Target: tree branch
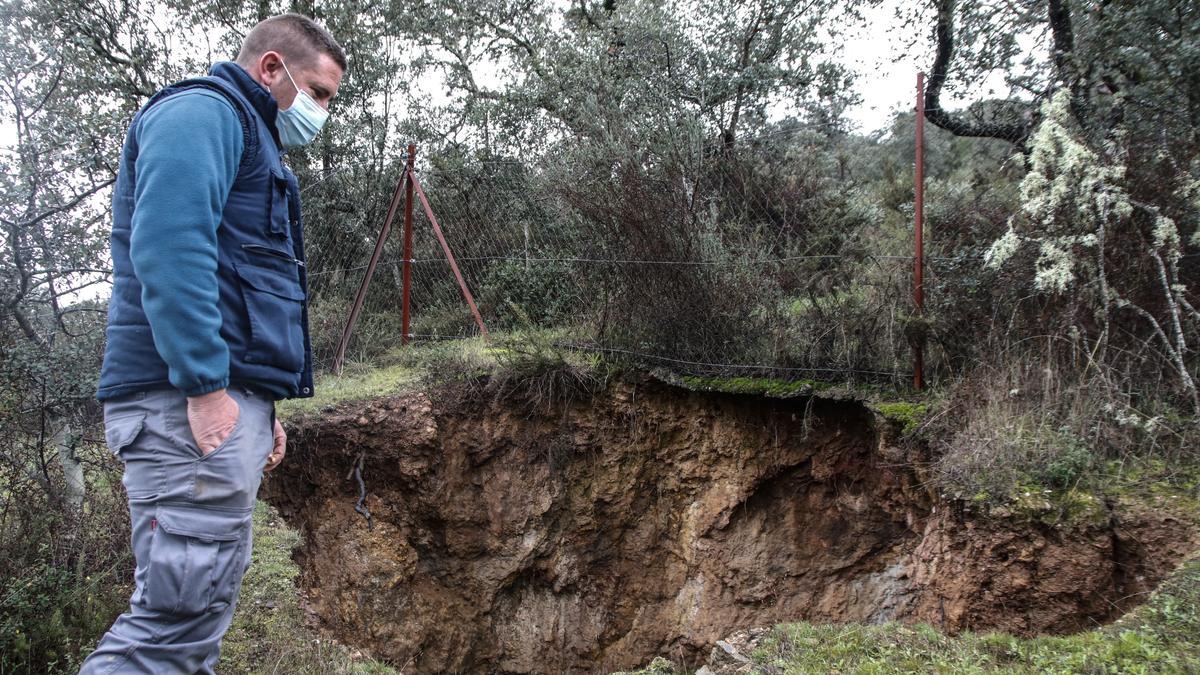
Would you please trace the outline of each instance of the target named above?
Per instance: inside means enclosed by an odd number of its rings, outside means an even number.
[[[926,86],[925,97],[925,114],[927,120],[957,136],[995,138],[1005,140],[1020,146],[1024,143],[1031,133],[1033,127],[1032,118],[1015,123],[973,123],[949,113],[942,107],[940,99],[943,87],[947,81],[954,52],[955,35],[954,22],[955,0],[937,0],[936,45],[935,57]]]

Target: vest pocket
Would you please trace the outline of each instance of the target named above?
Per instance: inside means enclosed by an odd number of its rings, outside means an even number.
[[[290,216],[287,193],[288,189],[288,180],[283,173],[272,168],[270,184],[271,196],[269,222],[268,226],[270,234],[283,238],[287,238],[289,233]]]
[[[246,363],[261,363],[277,367],[290,372],[299,372],[304,366],[304,351],[302,317],[304,296],[294,271],[286,271],[238,262],[235,267],[241,282],[241,289],[246,307],[250,330],[250,337],[245,359]]]
[[[204,509],[182,504],[159,504],[156,508],[145,583],[140,600],[146,608],[177,616],[194,616],[209,611],[221,611],[232,601],[242,567],[242,553],[250,518],[249,512]]]

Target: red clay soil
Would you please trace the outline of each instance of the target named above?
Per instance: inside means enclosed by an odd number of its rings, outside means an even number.
[[[615,382],[596,395],[540,409],[466,388],[404,394],[335,408],[294,421],[288,462],[266,482],[264,495],[305,537],[300,551],[301,586],[325,630],[413,672],[588,673],[636,667],[658,654],[701,664],[716,641],[738,629],[787,621],[925,621],[948,631],[1002,629],[1020,634],[1076,631],[1109,621],[1140,601],[1197,543],[1196,528],[1159,512],[1099,504],[1092,516],[1067,525],[972,516],[930,493],[921,449],[898,442],[896,428],[860,402],[811,397],[787,399],[688,391],[640,376]],[[352,471],[360,457],[372,527],[354,508],[360,492]]]

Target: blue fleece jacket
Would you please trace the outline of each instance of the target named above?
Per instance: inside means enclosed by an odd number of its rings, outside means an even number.
[[[243,131],[236,111],[222,95],[208,90],[193,89],[168,97],[146,112],[140,120],[130,255],[135,274],[142,287],[142,307],[153,331],[155,347],[168,366],[170,383],[187,395],[197,395],[226,387],[229,382],[229,349],[220,334],[222,319],[218,306],[217,263],[218,259],[217,232],[224,206],[237,174],[243,148]]]

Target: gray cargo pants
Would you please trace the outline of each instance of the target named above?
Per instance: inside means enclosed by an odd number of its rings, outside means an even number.
[[[210,454],[202,456],[190,431],[185,397],[176,390],[153,390],[104,401],[105,434],[108,447],[125,465],[123,483],[127,491],[132,525],[132,547],[136,561],[135,586],[128,611],[118,618],[83,665],[80,673],[212,673],[219,654],[220,642],[231,621],[244,572],[249,565],[251,549],[251,515],[262,472],[273,445],[274,401],[258,391],[233,385],[227,390],[241,409],[238,422],[226,440]]]

